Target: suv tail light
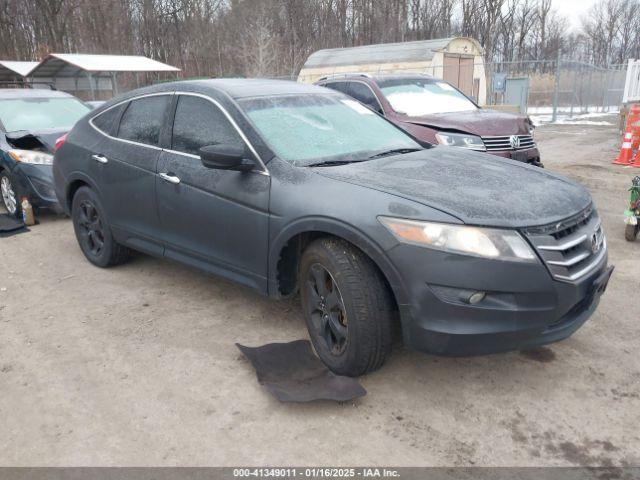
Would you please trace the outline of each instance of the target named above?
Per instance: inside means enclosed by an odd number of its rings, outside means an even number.
[[[63,145],[67,138],[68,134],[69,133],[67,133],[63,135],[56,140],[54,146],[54,152],[55,152]]]

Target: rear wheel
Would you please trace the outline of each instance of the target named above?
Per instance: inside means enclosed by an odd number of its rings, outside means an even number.
[[[8,173],[2,172],[0,175],[0,191],[4,207],[10,215],[21,220],[22,216],[21,207],[18,200],[18,196],[15,190],[15,188]]]
[[[113,266],[122,263],[128,259],[130,253],[127,248],[119,244],[114,240],[109,223],[106,218],[100,201],[97,195],[89,187],[81,187],[74,195],[72,203],[72,216],[75,233],[81,249],[87,259],[96,266],[103,267]]]
[[[393,301],[384,279],[372,261],[361,252],[346,242],[335,238],[324,238],[315,241],[303,252],[299,275],[302,306],[311,340],[320,359],[334,372],[341,375],[358,376],[380,368],[390,350],[392,337]]]
[[[625,239],[630,242],[635,241],[637,237],[640,230],[640,224],[633,225],[629,224],[628,223],[625,227]]]

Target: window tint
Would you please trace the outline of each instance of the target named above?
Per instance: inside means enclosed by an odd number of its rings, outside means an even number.
[[[166,109],[169,103],[170,96],[166,95],[153,96],[131,101],[124,114],[121,120],[118,132],[118,137],[124,139],[146,144],[151,145],[158,145],[160,133],[164,121]]]
[[[377,100],[370,87],[362,83],[356,82],[351,82],[350,84],[349,93],[352,97],[376,111],[381,112],[382,110]]]
[[[117,124],[117,121],[121,113],[127,104],[125,103],[112,108],[98,115],[92,119],[92,123],[100,130],[105,133],[109,135],[114,135]]]
[[[202,98],[185,95],[181,95],[178,100],[173,127],[172,142],[172,149],[181,152],[197,155],[200,148],[207,145],[222,144],[229,144],[244,147],[243,141],[235,129],[221,111],[209,101]]]
[[[348,83],[346,82],[332,82],[322,85],[324,86],[331,89],[338,91],[342,93],[348,94]]]

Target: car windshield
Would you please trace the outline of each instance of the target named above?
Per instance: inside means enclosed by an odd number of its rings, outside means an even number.
[[[463,94],[446,82],[428,79],[390,79],[379,82],[379,86],[382,92],[395,111],[410,116],[423,116],[423,115],[476,110],[478,107]]]
[[[37,130],[71,128],[81,118],[90,111],[90,107],[75,98],[21,98],[0,100],[0,121],[8,132],[23,130]]]
[[[278,157],[298,166],[305,166],[325,162],[359,161],[368,159],[370,156],[393,150],[422,149],[419,145],[407,135],[366,107],[354,100],[340,94],[305,94],[242,99],[239,103],[261,135]]]

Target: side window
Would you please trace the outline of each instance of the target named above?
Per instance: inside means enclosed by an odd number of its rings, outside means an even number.
[[[131,101],[125,111],[120,122],[117,137],[123,139],[155,146],[159,145],[159,137],[165,118],[165,113],[171,97],[168,95],[161,95],[146,97]]]
[[[204,146],[218,144],[228,144],[243,147],[244,143],[241,137],[222,112],[211,102],[203,98],[185,95],[181,95],[178,100],[173,126],[171,150],[197,155],[200,148]]]
[[[117,124],[116,123],[121,113],[124,109],[127,103],[124,103],[108,110],[92,118],[92,122],[96,128],[100,130],[104,133],[110,135],[114,135],[116,128]]]
[[[323,85],[324,86],[331,89],[338,91],[342,93],[348,94],[348,83],[346,82],[330,82]]]
[[[363,83],[357,82],[350,82],[349,94],[353,97],[359,101],[372,109],[377,112],[382,113],[382,109],[378,101],[370,87]]]

